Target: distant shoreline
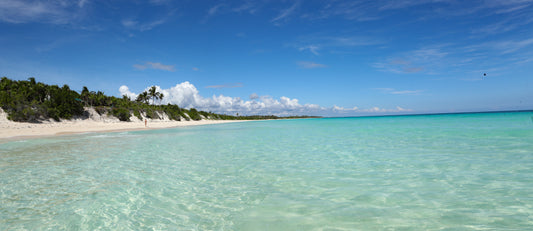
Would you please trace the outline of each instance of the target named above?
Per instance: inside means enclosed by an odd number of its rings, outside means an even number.
[[[451,115],[458,114],[456,115],[465,114],[480,114],[501,113],[508,113],[529,112],[533,112],[533,108],[529,110],[514,110],[494,111],[483,111],[463,112],[452,112],[432,113],[425,113],[405,114],[384,115],[370,115],[352,116],[332,117],[322,117],[325,118],[355,118],[374,117],[390,117],[411,116],[422,116],[443,115]]]

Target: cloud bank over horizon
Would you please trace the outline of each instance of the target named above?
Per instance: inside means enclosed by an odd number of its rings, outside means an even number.
[[[387,109],[376,107],[362,109],[357,107],[347,108],[337,106],[329,107],[325,107],[315,104],[301,104],[298,99],[293,99],[283,96],[278,99],[270,96],[260,96],[255,93],[252,93],[249,100],[244,100],[239,97],[233,97],[221,95],[214,95],[211,97],[206,97],[202,96],[197,88],[189,82],[185,81],[167,89],[163,89],[159,86],[155,86],[157,91],[165,95],[160,102],[156,101],[155,104],[175,104],[183,108],[194,108],[204,111],[209,111],[222,114],[234,114],[238,113],[242,115],[275,115],[279,116],[300,115],[320,115],[325,116],[382,113],[399,113],[410,112],[413,110],[403,108],[398,106],[393,109]],[[128,96],[133,100],[139,95],[131,91],[128,86],[122,85],[119,89],[120,94]],[[144,91],[148,91],[150,87],[146,87]]]

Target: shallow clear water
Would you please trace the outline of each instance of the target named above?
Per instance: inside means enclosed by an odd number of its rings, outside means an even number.
[[[472,114],[262,121],[145,131],[76,135],[0,143],[0,230],[40,229],[169,230],[435,230],[439,229],[462,230],[533,230],[533,112]]]

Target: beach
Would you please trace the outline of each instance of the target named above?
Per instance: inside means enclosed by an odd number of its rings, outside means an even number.
[[[0,139],[17,139],[35,137],[59,135],[94,132],[103,132],[126,131],[149,129],[156,129],[178,127],[203,125],[236,122],[241,122],[243,121],[225,120],[217,120],[179,121],[169,120],[168,117],[158,120],[147,119],[147,125],[146,128],[144,122],[133,116],[130,122],[119,121],[116,117],[100,116],[93,109],[89,110],[89,117],[82,119],[63,120],[59,122],[48,120],[39,123],[17,122],[11,121],[7,119],[7,113],[0,109]]]

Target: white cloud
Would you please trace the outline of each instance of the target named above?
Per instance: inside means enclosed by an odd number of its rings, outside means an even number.
[[[323,38],[324,41],[331,46],[346,47],[368,46],[375,45],[383,43],[384,42],[377,38],[361,37],[356,36],[354,37],[350,37],[340,36],[338,37],[329,37]]]
[[[237,1],[224,1],[224,3],[220,3],[210,7],[207,9],[207,13],[203,19],[202,19],[201,23],[206,23],[212,18],[218,15],[228,14],[235,13],[240,13],[238,14],[245,13],[254,14],[263,4],[258,1],[252,0],[247,0],[243,2]]]
[[[512,53],[513,53],[524,48],[533,44],[533,38],[529,38],[531,39],[520,40],[518,41],[514,40],[504,41],[493,43],[492,42],[493,47],[497,49],[502,51],[503,54]]]
[[[334,105],[332,109],[333,111],[337,112],[341,112],[341,113],[353,111],[358,111],[359,109],[358,107],[348,108],[341,107]]]
[[[315,45],[311,45],[307,46],[301,47],[298,49],[301,51],[308,50],[312,53],[316,55],[319,55],[318,51],[319,49],[319,47]]]
[[[450,55],[450,49],[447,44],[440,44],[421,48],[420,49],[409,51],[397,56],[389,57],[386,61],[375,63],[372,66],[383,71],[397,73],[418,73],[423,72],[429,74],[435,74],[443,68],[450,68],[444,64],[452,62]]]
[[[211,16],[215,15],[219,10],[222,6],[225,6],[222,4],[218,4],[218,5],[211,7],[208,11],[208,15]]]
[[[86,4],[90,1],[88,0],[79,0],[78,2],[78,6],[81,8],[85,6],[85,4]]]
[[[382,4],[378,1],[323,1],[326,3],[323,8],[319,10],[317,14],[313,17],[320,18],[326,18],[339,16],[349,20],[364,21],[376,20],[379,19],[378,7]]]
[[[243,4],[233,8],[232,10],[239,13],[242,12],[246,12],[252,14],[253,14],[258,10],[259,6],[257,1],[252,0],[250,1],[245,1]]]
[[[133,67],[139,70],[152,69],[170,71],[172,72],[176,70],[175,69],[174,65],[166,65],[159,63],[149,62],[144,63],[146,64],[134,64]]]
[[[188,82],[184,82],[168,89],[163,89],[159,86],[156,86],[156,90],[164,95],[161,104],[165,104],[169,103],[178,105],[184,108],[195,108],[200,110],[217,112],[218,113],[231,113],[252,114],[268,114],[285,115],[306,114],[309,112],[316,111],[321,108],[317,105],[308,104],[304,105],[299,104],[298,99],[291,99],[287,97],[282,97],[278,100],[268,96],[257,97],[253,100],[246,101],[236,97],[230,97],[222,95],[214,95],[209,98],[204,97],[200,95],[198,89],[192,84]],[[119,88],[121,95],[127,95],[133,99],[137,97],[137,94],[130,91],[128,87],[124,85]],[[151,87],[148,87],[144,90],[146,91]]]
[[[327,67],[326,65],[312,62],[308,62],[302,61],[303,62],[298,62],[298,65],[303,68],[309,69],[316,68],[322,68]]]
[[[450,18],[460,16],[469,16],[476,15],[480,17],[492,16],[496,14],[500,14],[495,16],[501,19],[501,14],[519,15],[520,19],[526,20],[531,18],[530,8],[533,4],[533,0],[491,0],[469,1],[443,0],[404,0],[400,1],[382,0],[376,0],[372,1],[323,1],[322,5],[316,12],[306,12],[306,18],[315,19],[320,19],[338,17],[342,17],[349,20],[364,21],[378,20],[390,17],[401,10],[408,10],[415,7],[417,13],[424,15],[418,20],[427,20],[428,17],[435,17]],[[418,8],[422,5],[426,5],[428,7]]]
[[[129,19],[124,19],[123,21],[122,19],[122,24],[124,27],[131,28],[135,27],[138,23],[139,22]]]
[[[251,99],[249,100],[254,100],[259,98],[259,97],[256,93],[252,93],[253,94],[250,94],[249,98]]]
[[[86,1],[73,2],[65,1],[39,1],[17,0],[2,0],[0,3],[0,21],[12,23],[25,23],[34,22],[58,24],[66,24],[71,22],[78,15],[79,9],[85,5]]]
[[[379,10],[391,10],[405,8],[411,7],[424,4],[434,3],[443,2],[447,2],[444,0],[404,0],[402,1],[392,1],[388,2],[379,8]]]
[[[211,7],[207,10],[207,13],[203,20],[202,19],[201,23],[207,23],[208,20],[216,15],[226,13],[228,9],[226,4],[221,3]]]
[[[301,104],[298,99],[291,98],[283,96],[278,99],[268,96],[260,96],[254,93],[249,96],[251,100],[244,100],[238,97],[232,97],[221,95],[214,95],[211,97],[203,97],[195,86],[189,82],[184,82],[167,89],[163,89],[159,86],[155,86],[158,93],[163,93],[164,97],[161,101],[155,103],[168,104],[175,104],[183,108],[194,108],[205,111],[211,111],[216,113],[229,114],[239,113],[245,115],[276,115],[280,116],[297,115],[333,115],[385,113],[409,112],[411,110],[398,107],[391,109],[384,109],[376,107],[368,109],[361,109],[357,107],[345,108],[336,106],[329,108],[314,104]],[[121,95],[126,95],[133,99],[137,97],[136,93],[130,91],[128,87],[124,85],[119,88]],[[144,90],[148,91],[149,87]]]
[[[157,26],[162,24],[166,22],[166,19],[160,19],[152,21],[146,22],[141,23],[135,20],[131,19],[125,19],[121,21],[121,22],[124,27],[128,29],[141,31],[141,32],[150,30]]]
[[[138,94],[136,94],[130,91],[128,87],[124,85],[122,85],[119,89],[120,94],[121,96],[125,95],[129,97],[131,100],[135,100],[137,98]]]
[[[297,49],[300,51],[308,51],[315,55],[320,55],[319,50],[324,50],[330,52],[334,52],[340,50],[345,52],[359,47],[373,46],[381,44],[384,44],[384,42],[381,38],[365,36],[344,36],[340,35],[320,36],[310,34],[298,38],[296,41],[287,45]]]
[[[272,21],[270,22],[277,23],[282,20],[284,20],[290,16],[290,15],[294,13],[294,12],[298,7],[300,4],[299,0],[298,2],[297,0],[292,6],[281,11],[276,17],[271,20]]]

